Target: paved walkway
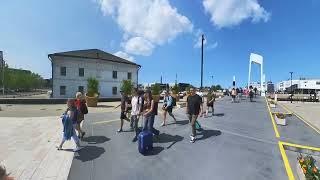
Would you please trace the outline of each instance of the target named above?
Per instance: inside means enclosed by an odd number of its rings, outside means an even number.
[[[27,180],[32,179],[36,180],[41,179],[66,179],[70,168],[73,156],[73,152],[57,152],[55,147],[61,139],[61,134],[62,130],[61,123],[58,119],[58,117],[16,118],[0,117],[0,122],[1,126],[6,128],[1,128],[0,135],[0,150],[1,148],[0,159],[1,163],[5,164],[9,172],[17,179]],[[70,141],[65,144],[65,148],[71,148],[74,146]]]
[[[63,111],[66,105],[2,105],[4,111],[0,111],[0,122],[1,126],[0,137],[0,163],[3,163],[11,174],[17,179],[27,180],[50,179],[55,179],[62,180],[67,179],[74,154],[72,151],[56,151],[56,145],[60,144],[62,133],[62,125],[60,120],[58,120],[59,116]],[[99,103],[99,107],[93,108],[89,108],[89,112],[96,115],[96,117],[104,117],[106,113],[115,111],[114,107],[120,103],[118,102],[114,102],[110,103]],[[64,148],[71,150],[75,146],[71,140],[65,143]]]
[[[134,132],[115,133],[120,123],[113,120],[120,116],[116,113],[109,113],[102,117],[92,115],[90,123],[86,124],[85,128],[89,136],[86,140],[85,148],[75,155],[68,179],[71,180],[90,180],[101,179],[120,180],[169,179],[200,179],[204,180],[221,179],[231,180],[236,179],[250,180],[275,179],[287,179],[286,173],[275,136],[270,118],[263,98],[257,99],[257,102],[252,103],[248,102],[232,103],[227,97],[216,105],[216,116],[199,120],[205,131],[199,132],[198,139],[194,144],[189,142],[189,137],[191,130],[187,119],[183,109],[174,111],[179,121],[177,124],[171,124],[165,127],[159,127],[161,122],[158,115],[156,120],[155,127],[161,131],[159,138],[155,139],[154,150],[147,156],[142,156],[138,152],[136,143],[131,142]],[[128,129],[128,122],[124,127]]]
[[[282,102],[280,101],[279,103],[284,105],[290,109],[292,111],[303,117],[305,119],[313,124],[316,128],[320,130],[320,121],[319,116],[320,118],[320,103],[304,102],[295,102],[291,103],[287,102]]]

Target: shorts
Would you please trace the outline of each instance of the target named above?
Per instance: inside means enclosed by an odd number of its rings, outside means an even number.
[[[78,114],[77,123],[80,124],[84,119],[84,113],[83,115],[80,111]]]
[[[231,95],[233,99],[234,98],[237,97],[235,95]]]
[[[212,103],[207,103],[208,108],[209,107],[213,107],[215,105]]]
[[[168,108],[164,110],[168,112],[168,113],[172,113],[173,109],[172,107],[166,107]]]
[[[127,119],[126,112],[122,111],[120,117],[120,119]]]

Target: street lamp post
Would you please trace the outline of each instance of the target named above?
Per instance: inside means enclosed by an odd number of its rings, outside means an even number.
[[[213,76],[214,77],[213,75],[209,76],[212,78],[212,86],[214,86]]]
[[[292,102],[293,94],[292,81],[292,76],[293,72],[289,72],[291,75],[291,96],[290,100],[291,98],[291,104]]]
[[[203,48],[205,37],[204,39],[204,34],[202,34],[202,40],[201,55],[201,85],[200,89],[204,88],[203,87]]]

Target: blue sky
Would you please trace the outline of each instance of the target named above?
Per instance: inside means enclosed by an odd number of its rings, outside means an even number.
[[[248,70],[248,63],[250,52],[256,52],[264,57],[264,69],[267,79],[275,82],[289,78],[289,71],[294,71],[294,77],[320,78],[320,63],[319,59],[320,45],[320,1],[316,0],[296,1],[283,0],[279,1],[261,0],[203,0],[195,1],[173,0],[141,0],[137,5],[135,0],[44,0],[40,1],[36,0],[23,1],[13,0],[2,0],[0,8],[0,50],[4,51],[5,58],[11,67],[30,69],[48,79],[51,75],[51,65],[46,54],[57,52],[82,49],[98,48],[124,57],[133,58],[136,63],[142,65],[139,79],[143,82],[150,82],[159,81],[162,73],[165,82],[174,82],[176,72],[179,82],[188,82],[196,85],[200,85],[200,48],[196,47],[197,40],[201,33],[204,33],[207,40],[204,53],[204,84],[209,85],[213,83],[229,87],[232,82],[232,78],[235,74],[238,84],[246,85]],[[253,74],[253,80],[259,80],[259,67],[254,65]],[[211,75],[215,76],[213,81]]]

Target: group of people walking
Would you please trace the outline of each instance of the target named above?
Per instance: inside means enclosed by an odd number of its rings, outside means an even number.
[[[251,85],[249,88],[249,89],[236,88],[232,88],[231,92],[230,93],[230,94],[232,98],[232,102],[234,103],[238,98],[238,101],[241,100],[243,95],[248,98],[248,97],[250,98],[250,102],[253,102],[253,97],[256,97],[257,93],[257,88],[255,87],[254,89]]]
[[[153,99],[152,95],[150,90],[147,90],[143,93],[139,93],[138,89],[134,89],[132,93],[132,97],[130,101],[127,95],[121,92],[121,103],[119,106],[121,107],[120,120],[120,127],[117,131],[118,133],[123,132],[123,127],[124,121],[130,122],[130,129],[135,131],[135,135],[132,141],[134,142],[137,141],[138,134],[142,131],[148,131],[152,132],[156,136],[160,134],[159,130],[155,129],[154,126],[155,116],[158,115],[158,102]],[[197,94],[195,88],[190,88],[190,94],[187,99],[186,109],[186,113],[188,117],[191,127],[191,142],[195,142],[196,138],[196,128],[197,118],[205,113],[206,118],[209,112],[209,108],[213,109],[212,110],[212,116],[214,113],[214,105],[215,97],[214,93],[209,93],[207,97],[207,108],[204,112],[203,103],[203,97]],[[173,118],[175,124],[177,120],[173,113],[173,109],[176,104],[176,99],[170,95],[168,91],[164,91],[164,96],[162,109],[163,121],[161,126],[167,126],[167,115]],[[142,128],[138,127],[140,118],[143,122]],[[129,111],[130,118],[127,117]]]
[[[123,132],[124,121],[130,122],[130,129],[136,133],[131,141],[136,142],[138,139],[139,132],[148,131],[157,136],[161,133],[154,126],[155,116],[158,115],[158,101],[154,100],[150,90],[142,92],[135,88],[132,92],[132,97],[130,98],[124,92],[120,91],[121,95],[121,104],[119,105],[121,109],[120,116],[120,128],[116,131],[119,133]],[[82,130],[81,125],[84,119],[84,115],[88,113],[86,103],[81,92],[78,92],[75,99],[68,99],[67,104],[67,108],[61,117],[61,119],[63,126],[63,134],[61,142],[57,149],[62,150],[64,142],[72,138],[76,145],[75,152],[80,150],[80,140],[85,136],[85,132]],[[207,108],[204,110],[203,103],[203,97],[197,94],[195,88],[190,88],[190,94],[187,99],[186,108],[186,113],[191,126],[191,131],[190,142],[195,142],[196,138],[196,126],[198,117],[202,117],[203,113],[208,118],[209,108],[212,108],[212,116],[214,113],[214,104],[215,98],[214,93],[209,93],[207,96]],[[169,92],[165,91],[162,109],[163,121],[161,126],[167,126],[167,115],[173,118],[174,123],[178,122],[173,113],[173,109],[176,104],[176,99],[169,94]],[[142,128],[139,128],[139,119],[143,122]]]

